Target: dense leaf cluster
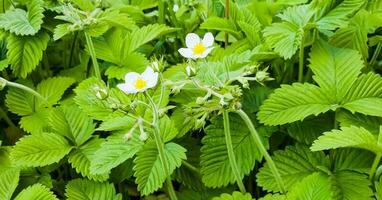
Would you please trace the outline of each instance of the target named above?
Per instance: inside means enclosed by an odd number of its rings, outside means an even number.
[[[124,199],[237,200],[382,200],[382,52],[382,0],[243,0],[227,1],[210,0],[176,1],[154,0],[5,0],[0,3],[0,200],[46,200],[63,199],[120,200]],[[212,52],[204,59],[186,59],[179,54],[178,49],[189,46],[188,33],[195,33],[201,36],[210,31],[215,39]],[[158,74],[156,86],[142,92],[128,94],[116,86],[124,81],[126,74],[131,72],[142,73],[150,66]]]

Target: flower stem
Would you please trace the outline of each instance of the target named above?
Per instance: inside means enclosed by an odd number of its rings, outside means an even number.
[[[160,132],[157,125],[158,119],[158,110],[156,105],[151,96],[149,96],[146,92],[145,94],[151,105],[153,109],[153,121],[152,126],[154,131],[154,137],[158,151],[160,160],[163,168],[166,174],[166,184],[168,192],[169,195],[171,200],[177,200],[177,197],[172,184],[169,172],[169,169],[167,164],[165,160],[165,145],[160,134]]]
[[[375,158],[373,162],[372,166],[369,172],[369,179],[371,182],[374,177],[375,172],[380,162],[382,155],[381,153],[378,153]]]
[[[271,157],[268,153],[265,147],[262,142],[260,137],[253,124],[251,120],[248,116],[244,111],[240,109],[235,112],[240,115],[240,116],[246,124],[254,140],[256,145],[268,164],[277,184],[282,194],[286,192],[286,190],[280,174],[274,162]]]
[[[298,82],[303,82],[303,78],[304,62],[304,37],[303,35],[302,40],[300,45],[299,58],[299,69],[298,78]]]
[[[85,33],[86,42],[88,46],[88,48],[92,61],[94,69],[95,74],[97,78],[97,79],[101,80],[102,79],[101,76],[99,67],[93,43],[91,38],[85,31],[84,35]]]
[[[246,192],[245,186],[244,186],[240,177],[240,173],[237,165],[232,143],[231,136],[229,118],[229,114],[227,110],[224,110],[223,113],[224,130],[225,136],[226,145],[228,153],[229,162],[234,175],[235,176],[236,182],[241,192],[244,193]]]
[[[164,0],[158,0],[158,21],[160,24],[164,24],[165,22],[165,4]]]
[[[225,0],[225,16],[228,20],[229,19],[230,9],[230,0]],[[226,47],[228,46],[229,36],[227,32],[225,34],[225,47]]]
[[[41,100],[43,101],[41,102],[47,103],[47,101],[45,97],[44,97],[40,94],[34,90],[28,87],[18,83],[7,81],[7,80],[0,77],[0,82],[5,82],[6,84],[6,86],[13,87],[20,89],[33,95]]]

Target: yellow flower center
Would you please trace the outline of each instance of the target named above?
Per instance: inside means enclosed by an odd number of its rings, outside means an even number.
[[[147,81],[141,78],[139,78],[135,81],[134,85],[136,89],[140,90],[146,87],[147,83]]]
[[[199,44],[196,44],[192,50],[193,50],[193,53],[199,55],[203,53],[206,49],[206,47],[201,43],[197,43]]]

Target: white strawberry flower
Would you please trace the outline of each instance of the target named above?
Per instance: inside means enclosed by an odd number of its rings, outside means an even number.
[[[209,32],[204,35],[203,39],[200,38],[197,34],[193,33],[191,33],[187,34],[186,39],[186,44],[187,48],[181,48],[178,50],[181,55],[186,58],[196,59],[199,58],[204,58],[213,50],[214,36]]]
[[[139,92],[143,92],[152,87],[156,86],[158,79],[158,72],[154,72],[154,71],[151,67],[147,67],[145,71],[141,74],[134,72],[127,73],[125,76],[125,83],[119,84],[116,86],[124,92],[130,94],[138,93]]]

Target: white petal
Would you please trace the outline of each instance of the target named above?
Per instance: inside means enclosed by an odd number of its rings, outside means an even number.
[[[214,41],[214,37],[211,32],[209,32],[205,34],[203,38],[202,42],[204,46],[209,47],[213,45]]]
[[[201,58],[205,58],[214,48],[215,47],[212,47],[208,48],[204,51],[200,57]]]
[[[197,44],[201,42],[201,40],[199,36],[197,34],[193,33],[189,33],[188,35],[187,33],[186,40],[186,45],[188,48],[192,48]]]
[[[194,56],[194,55],[191,49],[187,48],[180,48],[178,51],[183,57],[188,58],[193,58]]]
[[[149,78],[144,80],[148,81],[147,82],[147,84],[146,88],[151,88],[157,85],[158,79],[158,73],[156,72]]]
[[[150,77],[153,76],[154,72],[154,71],[151,67],[147,67],[145,71],[141,74],[141,77],[143,77],[143,79],[148,80],[146,79]]]
[[[139,91],[134,88],[132,84],[128,84],[124,83],[122,84],[118,84],[117,87],[124,92],[129,94],[136,93]]]
[[[130,84],[132,84],[139,76],[140,78],[140,74],[139,74],[135,72],[129,72],[131,73],[127,73],[125,76],[125,83]]]

